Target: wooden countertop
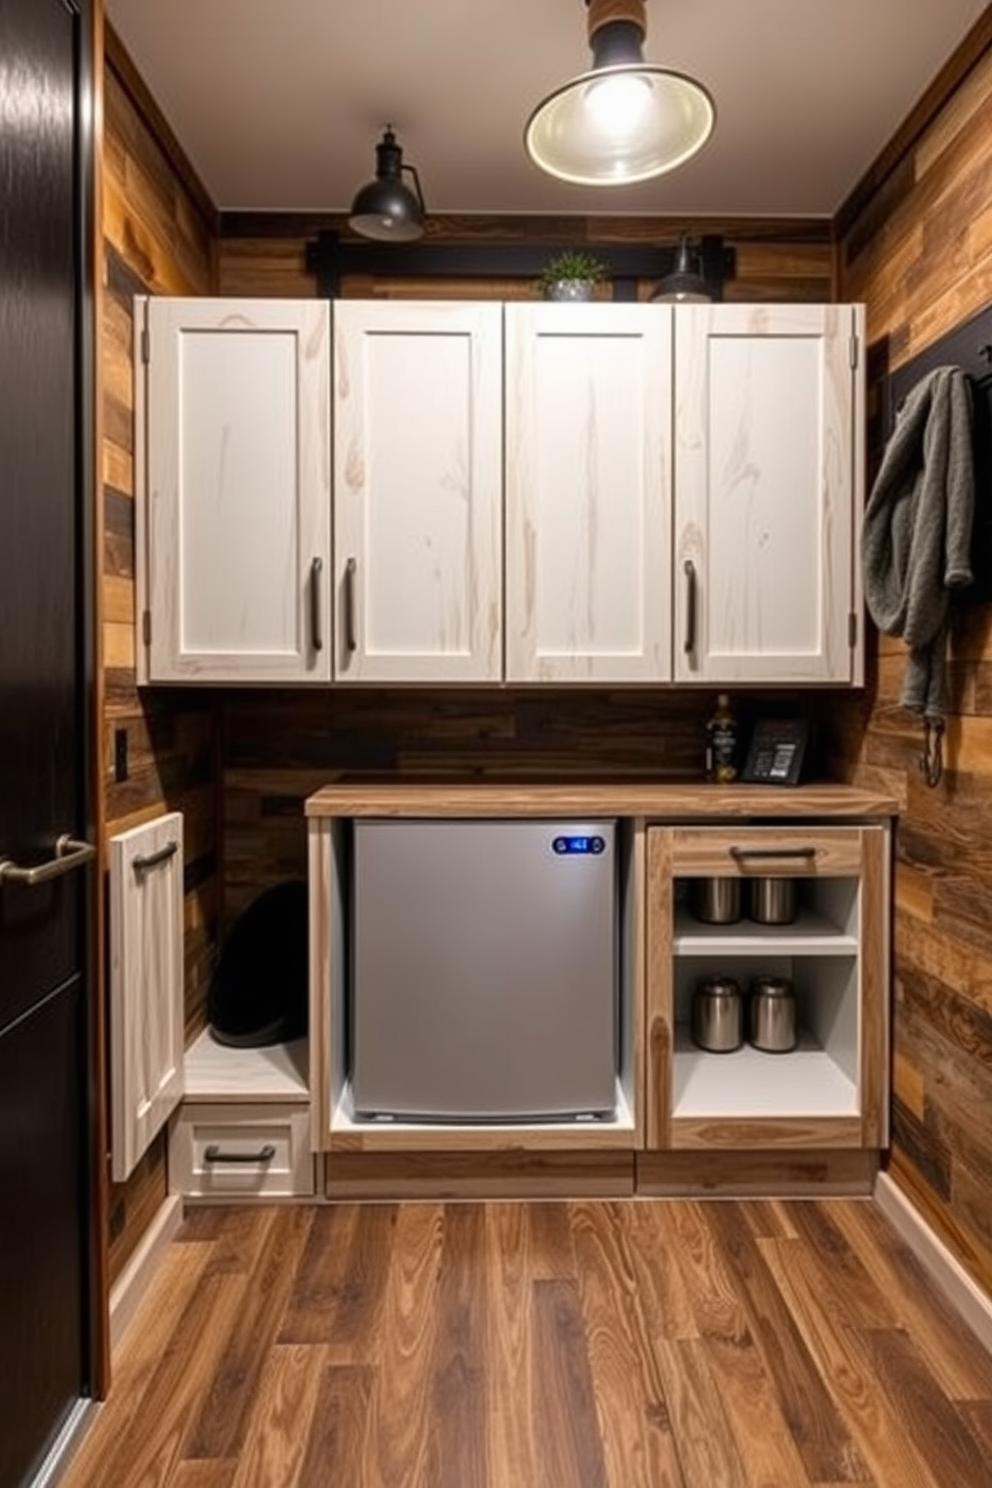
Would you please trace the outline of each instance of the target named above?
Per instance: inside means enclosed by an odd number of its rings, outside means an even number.
[[[306,816],[313,818],[344,816],[395,817],[523,817],[536,816],[661,818],[667,821],[706,818],[765,820],[794,820],[812,818],[874,818],[895,816],[900,808],[893,797],[836,783],[813,784],[791,788],[743,784],[715,785],[698,782],[648,784],[640,782],[561,783],[445,781],[373,781],[343,778],[321,788],[306,800]]]

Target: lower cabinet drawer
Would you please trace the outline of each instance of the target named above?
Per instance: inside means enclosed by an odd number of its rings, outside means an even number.
[[[171,1121],[169,1143],[169,1191],[191,1197],[234,1199],[309,1196],[315,1195],[315,1158],[310,1149],[310,1114],[308,1105],[243,1104],[237,1103],[213,1104],[186,1101]]]

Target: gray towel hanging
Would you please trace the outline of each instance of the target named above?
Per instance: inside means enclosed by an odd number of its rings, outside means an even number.
[[[970,549],[974,501],[971,394],[966,375],[958,366],[943,366],[925,375],[912,389],[900,409],[867,504],[863,534],[863,558],[866,604],[873,619],[883,632],[902,638],[910,648],[900,703],[925,719],[925,747],[921,766],[928,783],[935,786],[941,775],[940,741],[946,719],[946,644],[951,593],[972,584]]]

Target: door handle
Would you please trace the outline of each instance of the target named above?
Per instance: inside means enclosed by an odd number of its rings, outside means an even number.
[[[63,834],[56,840],[54,857],[45,862],[29,868],[18,865],[11,859],[0,859],[0,887],[6,883],[15,883],[28,887],[32,887],[49,882],[63,876],[93,859],[96,853],[95,847],[88,843],[74,839],[70,834]]]
[[[352,652],[357,651],[355,592],[357,561],[353,556],[347,560],[345,567],[344,592],[345,608],[345,643],[347,651]]]
[[[323,564],[321,557],[315,556],[311,561],[310,584],[311,630],[312,647],[315,652],[321,652],[323,645],[320,582]]]
[[[696,573],[695,566],[691,559],[685,559],[683,566],[683,570],[686,580],[686,620],[684,644],[683,650],[687,654],[693,653],[695,647],[696,617]]]
[[[170,841],[158,850],[135,858],[132,863],[132,867],[135,873],[142,873],[172,858],[178,852],[178,842]]]

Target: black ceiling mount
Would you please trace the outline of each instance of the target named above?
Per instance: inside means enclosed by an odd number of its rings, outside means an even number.
[[[350,274],[384,278],[538,278],[550,255],[565,245],[431,242],[389,244],[343,240],[336,231],[321,231],[306,246],[306,268],[316,277],[320,297],[337,298],[342,278]],[[678,250],[677,242],[664,247],[645,245],[581,244],[592,249],[608,268],[614,301],[636,301],[639,281],[656,281],[674,268]],[[719,235],[704,235],[697,240],[701,274],[715,302],[723,299],[723,283],[734,274],[735,254]]]

